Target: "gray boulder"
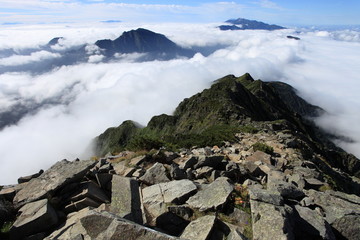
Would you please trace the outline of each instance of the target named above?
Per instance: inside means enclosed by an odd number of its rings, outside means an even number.
[[[198,161],[198,157],[193,156],[189,156],[191,157],[187,157],[189,158],[187,159],[181,164],[180,165],[179,167],[182,169],[186,170],[190,168],[190,169],[194,169],[195,163],[196,165]]]
[[[332,223],[332,227],[337,230],[338,233],[343,237],[350,240],[356,240],[360,239],[360,215],[358,214],[353,214],[355,215],[349,214],[351,215],[345,215],[342,217],[337,219]]]
[[[250,199],[262,202],[267,203],[278,206],[283,206],[283,199],[280,194],[276,192],[272,192],[268,190],[257,188],[259,187],[250,187],[249,190]]]
[[[181,169],[177,164],[173,163],[171,166],[170,171],[170,175],[173,180],[177,180],[186,179],[187,177],[187,175],[184,169]]]
[[[271,165],[271,155],[268,154],[261,151],[256,151],[255,153],[250,156],[246,158],[246,161],[250,161],[254,162],[259,161],[266,164]]]
[[[298,229],[297,233],[297,237],[299,237],[302,239],[314,239],[319,238],[331,240],[330,239],[336,240],[334,233],[332,231],[330,226],[318,212],[314,210],[296,205],[295,208],[299,216],[296,222],[296,228]]]
[[[113,165],[113,168],[116,174],[126,177],[131,177],[132,175],[136,170],[136,169],[132,167],[128,167],[125,162],[126,161],[122,161],[122,162],[117,163]]]
[[[306,192],[308,197],[301,202],[303,206],[311,206],[313,205],[321,207],[325,214],[325,220],[336,230],[334,234],[340,235],[340,238],[355,239],[359,239],[358,236],[360,236],[360,228],[358,223],[360,222],[360,197],[353,195],[333,191],[319,192],[312,189]]]
[[[189,198],[187,202],[190,207],[198,209],[201,211],[204,211],[212,209],[218,209],[226,204],[230,195],[233,190],[233,184],[229,183],[229,179],[225,177],[220,177],[210,184],[206,185],[195,195]]]
[[[206,166],[211,167],[215,169],[219,169],[221,170],[223,164],[222,163],[222,162],[224,159],[225,158],[224,155],[214,155],[210,156],[200,155],[198,158],[198,160],[194,167],[195,169]]]
[[[252,221],[253,239],[262,240],[268,240],[272,239],[283,240],[290,240],[295,239],[292,224],[290,220],[290,215],[286,208],[282,206],[276,206],[271,204],[250,199],[251,211],[252,217]]]
[[[124,218],[135,222],[141,224],[143,223],[142,210],[141,198],[140,194],[139,185],[136,180],[116,175],[114,175],[112,179],[112,194],[111,199],[110,212],[111,212],[119,216]]]
[[[38,200],[53,192],[69,183],[77,181],[84,177],[84,175],[97,163],[91,160],[83,161],[71,161],[63,160],[58,162],[45,172],[37,178],[33,179],[29,182],[15,195],[14,199],[14,203],[20,205]]]
[[[191,222],[185,229],[183,233],[181,234],[181,238],[191,240],[208,240],[213,229],[215,224],[216,218],[215,216],[207,215],[208,216],[201,217],[196,220]]]
[[[147,187],[142,190],[143,202],[150,224],[155,225],[156,218],[167,211],[166,204],[171,203],[181,204],[185,202],[189,197],[197,191],[196,185],[192,181],[188,180],[177,180],[172,182],[162,183],[158,184]]]
[[[53,207],[49,204],[47,199],[43,199],[35,202],[29,203],[25,205],[19,210],[20,216],[18,216],[12,227],[10,231],[10,235],[12,239],[22,239],[28,236],[45,231],[49,229],[58,223],[58,217]]]
[[[139,178],[139,180],[149,185],[151,185],[159,183],[166,182],[170,181],[170,180],[167,175],[166,170],[166,169],[163,164],[159,163],[155,163],[151,168],[149,168],[143,176]]]
[[[292,199],[301,200],[304,196],[305,198],[305,193],[296,187],[294,184],[287,182],[279,180],[278,181],[274,180],[270,181],[268,181],[267,188],[267,189],[271,191],[278,192],[283,198],[288,199]]]

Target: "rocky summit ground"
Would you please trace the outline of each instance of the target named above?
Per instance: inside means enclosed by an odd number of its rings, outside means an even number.
[[[129,120],[117,128],[111,128],[97,138],[99,156],[89,160],[59,161],[49,169],[33,175],[19,178],[19,184],[12,186],[3,186],[0,192],[0,222],[2,226],[0,239],[127,239],[187,239],[191,240],[228,239],[360,239],[360,202],[359,159],[334,146],[327,139],[328,135],[311,123],[304,115],[317,115],[320,109],[307,103],[295,95],[295,91],[287,85],[254,81],[248,74],[239,78],[228,76],[218,81],[209,89],[183,101],[172,116],[162,115],[153,118],[146,128],[140,128]],[[196,110],[197,106],[208,107],[208,101],[212,101],[212,108]]]

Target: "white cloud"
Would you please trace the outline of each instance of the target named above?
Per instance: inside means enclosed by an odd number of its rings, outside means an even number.
[[[274,9],[278,10],[282,10],[284,8],[282,8],[276,3],[272,1],[268,0],[261,0],[256,2],[254,2],[264,8]]]
[[[29,55],[15,55],[5,58],[0,59],[0,66],[15,66],[27,64],[34,62],[36,62],[48,59],[57,58],[61,57],[61,55],[57,53],[53,53],[46,51],[43,50],[41,51],[34,52]]]
[[[22,73],[0,74],[0,110],[8,107],[17,101],[41,103],[49,99],[55,98],[68,103],[63,105],[48,105],[35,114],[22,119],[17,125],[8,127],[0,132],[0,184],[14,182],[17,177],[35,172],[42,168],[46,168],[62,158],[90,157],[91,153],[87,149],[90,139],[101,133],[108,127],[119,125],[124,120],[131,119],[145,125],[153,115],[172,112],[181,100],[209,87],[212,81],[227,74],[241,75],[248,71],[256,78],[268,81],[281,80],[293,84],[306,99],[326,109],[330,115],[319,120],[321,125],[352,138],[357,142],[343,147],[359,155],[360,129],[356,123],[360,121],[358,110],[360,106],[359,90],[359,63],[360,45],[356,42],[334,41],[330,35],[318,36],[313,33],[302,33],[300,41],[286,39],[287,34],[295,34],[292,30],[272,31],[219,31],[214,25],[190,24],[142,24],[132,28],[144,27],[164,34],[184,46],[205,46],[218,44],[227,46],[206,57],[198,53],[191,59],[182,59],[162,62],[156,61],[143,63],[125,62],[140,56],[135,54],[118,56],[124,61],[114,63],[86,63],[65,67],[37,76]],[[113,39],[119,36],[123,30],[128,30],[131,26],[114,27],[100,24],[87,29],[85,26],[57,27],[56,31],[46,26],[34,30],[40,42],[45,42],[61,33],[72,44],[92,43],[99,39],[108,38]],[[20,27],[0,31],[0,42],[7,42],[9,38],[19,34]],[[35,37],[29,34],[32,44],[36,45]],[[11,46],[16,48],[16,42]]]

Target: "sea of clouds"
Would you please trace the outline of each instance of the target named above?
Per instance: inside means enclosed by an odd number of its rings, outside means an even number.
[[[360,57],[360,33],[352,30],[335,31],[299,30],[292,29],[276,31],[221,31],[215,27],[219,24],[152,24],[98,23],[89,25],[68,25],[6,26],[0,30],[0,66],[3,70],[0,75],[0,114],[9,111],[18,111],[18,106],[28,109],[17,123],[3,128],[0,132],[0,185],[15,183],[18,177],[46,169],[60,159],[90,158],[92,154],[90,141],[109,127],[120,125],[125,120],[132,119],[145,126],[152,116],[163,113],[171,114],[177,105],[184,99],[210,86],[213,81],[228,74],[241,75],[248,72],[256,79],[267,81],[282,81],[293,85],[306,100],[325,109],[327,113],[315,121],[331,133],[348,137],[352,142],[336,141],[344,149],[360,157]],[[120,60],[102,64],[103,55],[90,45],[100,39],[115,39],[124,31],[142,27],[163,34],[181,46],[186,47],[210,48],[216,51],[207,56],[197,53],[190,59],[177,59],[168,61],[136,62],[137,54],[121,56]],[[61,57],[61,53],[83,44],[90,44],[87,50],[89,55],[87,61],[67,66],[56,67],[46,72],[36,73],[29,71],[15,71],[16,67],[26,64],[46,64],[49,60]],[[41,48],[55,37],[65,37],[48,51]],[[288,39],[287,34],[301,37],[300,41]]]

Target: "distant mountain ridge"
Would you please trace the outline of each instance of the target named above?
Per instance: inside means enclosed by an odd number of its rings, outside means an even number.
[[[244,19],[245,18],[239,18],[237,19],[230,19],[224,22],[230,24],[228,25],[223,25],[219,26],[220,30],[276,30],[285,29],[287,28],[277,25],[271,24],[271,25],[260,21]]]

